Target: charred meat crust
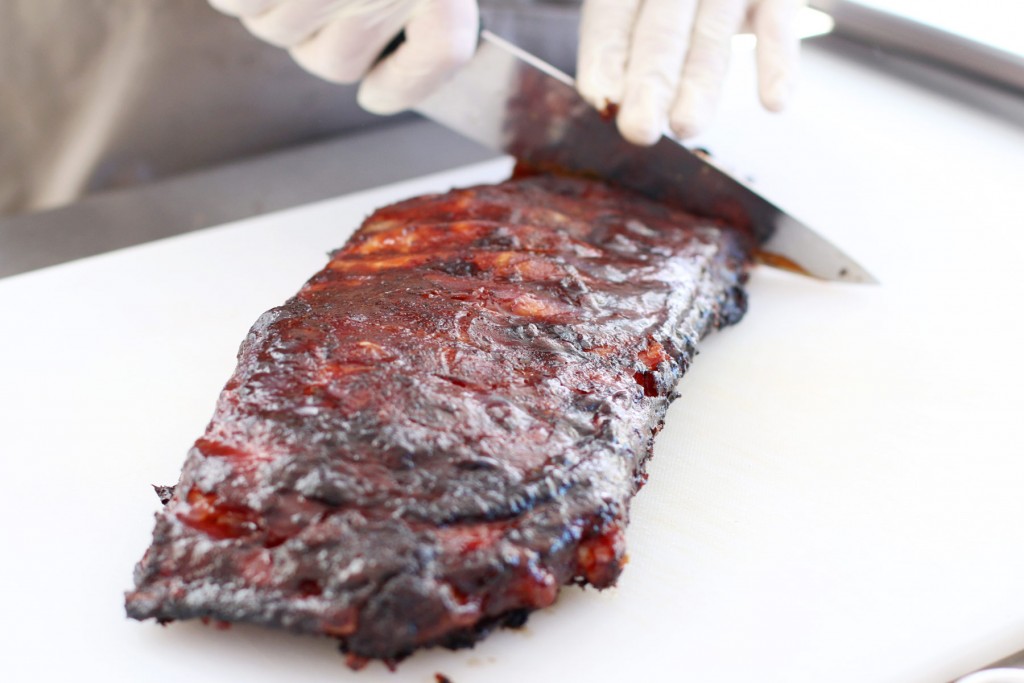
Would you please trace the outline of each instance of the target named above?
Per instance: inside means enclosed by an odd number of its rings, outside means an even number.
[[[126,603],[130,617],[165,621],[200,617],[247,622],[337,637],[353,666],[372,658],[395,662],[421,646],[469,646],[494,626],[522,623],[529,611],[552,604],[563,584],[613,585],[621,570],[629,502],[645,479],[644,467],[678,382],[707,331],[738,321],[745,309],[744,284],[752,245],[743,234],[590,180],[539,176],[412,199],[376,211],[295,297],[259,318],[240,348],[237,368],[220,396],[212,422],[190,451],[177,487],[164,487],[152,545],[139,564]]]

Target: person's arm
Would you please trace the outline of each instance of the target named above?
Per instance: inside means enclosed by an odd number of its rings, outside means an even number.
[[[728,65],[732,37],[746,25],[756,34],[759,93],[762,104],[771,111],[783,109],[795,82],[799,42],[795,28],[795,16],[803,0],[584,0],[582,11],[577,86],[582,96],[597,108],[619,105],[617,124],[624,137],[637,144],[651,145],[669,130],[679,137],[691,137],[707,124],[714,113]]]
[[[473,55],[477,42],[479,26],[477,0],[208,0],[212,6],[223,13],[240,18],[250,32],[268,42],[286,49],[303,68],[327,80],[340,83],[352,83],[362,80],[357,97],[361,106],[374,113],[389,114],[411,107],[429,94]],[[377,59],[393,38],[403,29],[406,39],[398,49],[378,63]]]

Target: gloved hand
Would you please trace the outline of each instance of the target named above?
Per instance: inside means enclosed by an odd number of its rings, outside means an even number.
[[[617,124],[624,137],[637,144],[653,144],[669,129],[681,138],[693,136],[713,116],[729,61],[732,37],[747,24],[757,37],[757,61],[760,100],[768,110],[777,111],[784,107],[794,85],[799,43],[794,18],[804,0],[584,0],[581,22],[577,85],[582,97],[601,110],[610,103],[620,105]]]
[[[208,0],[214,8],[228,15],[239,17],[250,32],[268,42],[287,49],[301,66],[315,75],[334,82],[353,83],[362,79],[358,94],[359,105],[372,112],[383,114],[394,113],[412,106],[429,94],[474,54],[479,25],[477,0]],[[376,65],[375,61],[387,45],[403,28],[407,40],[393,53]]]

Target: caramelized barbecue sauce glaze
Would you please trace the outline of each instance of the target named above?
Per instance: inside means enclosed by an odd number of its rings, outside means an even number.
[[[468,646],[496,625],[522,623],[528,611],[552,604],[562,584],[612,585],[624,561],[623,533],[630,499],[645,480],[644,467],[676,385],[704,334],[741,318],[751,242],[745,235],[593,181],[519,171],[506,183],[416,198],[377,210],[295,297],[259,318],[240,348],[238,367],[219,398],[214,418],[189,455],[175,494],[158,516],[153,545],[136,570],[136,588],[126,599],[130,616],[163,620],[198,617],[252,622],[338,637],[354,668],[375,657],[394,664],[419,646]]]

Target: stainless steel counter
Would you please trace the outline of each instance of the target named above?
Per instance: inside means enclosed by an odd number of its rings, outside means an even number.
[[[139,187],[96,194],[63,208],[0,219],[0,278],[268,212],[275,211],[491,158],[495,154],[430,122],[408,117],[352,134],[183,175]]]

